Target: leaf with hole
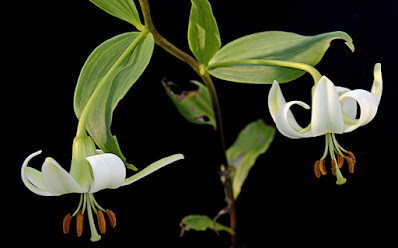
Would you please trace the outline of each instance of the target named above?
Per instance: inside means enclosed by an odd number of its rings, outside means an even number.
[[[196,124],[205,124],[210,125],[216,128],[215,119],[211,101],[210,99],[209,92],[205,85],[193,80],[187,83],[182,86],[166,80],[163,80],[162,83],[165,88],[167,93],[173,102],[177,109],[184,118],[189,121]]]

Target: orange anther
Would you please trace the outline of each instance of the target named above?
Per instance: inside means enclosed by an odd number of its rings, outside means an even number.
[[[337,154],[338,166],[340,169],[343,167],[344,162],[344,158],[341,154]]]
[[[326,175],[327,173],[325,164],[325,160],[321,160],[319,165],[319,169],[322,175]]]
[[[356,159],[353,153],[349,151],[347,152],[348,154],[348,156],[346,156],[346,160],[349,166],[349,171],[350,173],[354,173],[354,168],[356,161]]]
[[[318,165],[320,165],[320,161],[319,160],[315,162],[314,167],[314,173],[317,178],[320,178],[321,176],[320,166]]]
[[[347,152],[349,156],[352,160],[352,162],[353,160],[355,164],[356,163],[356,159],[353,153],[349,151]]]
[[[83,215],[82,215],[80,210],[79,210],[76,216],[76,227],[77,235],[79,238],[82,234],[83,230]]]
[[[72,218],[71,214],[69,213],[68,213],[63,220],[63,232],[64,234],[68,234],[70,230],[70,225]]]
[[[106,213],[108,217],[109,223],[112,228],[115,228],[116,224],[116,219],[115,215],[112,210],[107,209],[106,212]]]
[[[104,216],[102,211],[100,210],[98,210],[97,216],[99,231],[100,229],[101,234],[105,234],[106,230],[106,224]]]
[[[333,176],[336,176],[336,162],[337,161],[333,160],[331,162],[331,169]]]

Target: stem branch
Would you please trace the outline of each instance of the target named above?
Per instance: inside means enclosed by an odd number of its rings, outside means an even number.
[[[224,140],[224,134],[221,115],[221,111],[215,87],[210,76],[206,70],[203,70],[202,66],[191,56],[176,47],[159,34],[154,25],[151,16],[148,0],[139,0],[145,22],[145,25],[148,31],[152,33],[156,44],[175,57],[189,65],[201,78],[208,89],[211,100],[216,121],[216,128],[219,135],[220,147],[221,163],[228,167],[229,164],[226,155],[226,148]],[[234,233],[231,238],[233,248],[237,248],[236,229],[236,212],[231,179],[228,170],[226,170],[224,187],[226,192],[226,196],[228,200],[230,220],[230,226]]]

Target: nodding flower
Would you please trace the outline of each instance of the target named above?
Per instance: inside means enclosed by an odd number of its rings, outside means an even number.
[[[281,90],[278,82],[274,81],[269,93],[268,100],[269,111],[280,133],[289,138],[296,139],[314,137],[325,135],[325,149],[323,154],[319,160],[315,163],[314,168],[315,175],[319,177],[326,174],[325,159],[329,153],[331,160],[331,173],[337,177],[336,183],[340,185],[346,182],[340,170],[345,160],[349,166],[349,171],[353,173],[356,160],[352,152],[345,150],[337,141],[335,134],[341,134],[351,132],[361,126],[365,125],[373,120],[377,112],[382,93],[383,84],[382,79],[381,64],[377,63],[374,68],[374,80],[373,85],[370,91],[359,89],[351,90],[344,87],[335,86],[326,76],[322,76],[313,88],[312,99],[311,121],[307,127],[303,128],[298,124],[290,108],[296,104],[306,109],[310,109],[309,105],[301,101],[294,101],[286,102]],[[360,108],[359,118],[357,118],[357,103]]]
[[[116,155],[109,153],[104,153],[100,150],[96,150],[93,140],[88,136],[74,139],[73,145],[71,169],[69,173],[63,168],[52,158],[46,158],[42,166],[41,172],[31,167],[28,167],[28,162],[34,157],[41,154],[41,150],[36,152],[27,157],[23,163],[21,170],[22,181],[29,190],[38,195],[45,196],[58,196],[70,193],[80,193],[80,201],[77,208],[73,214],[67,214],[63,221],[63,231],[65,234],[69,233],[72,218],[76,217],[76,228],[77,236],[81,236],[83,231],[83,217],[86,212],[89,220],[89,225],[91,232],[91,241],[98,241],[101,237],[98,233],[94,222],[93,211],[97,216],[97,221],[100,232],[104,234],[106,230],[106,225],[104,213],[107,215],[109,224],[113,229],[116,225],[116,219],[115,215],[111,210],[102,208],[97,202],[94,197],[94,193],[104,189],[116,189],[122,186],[126,186],[171,163],[178,160],[183,159],[183,155],[179,154],[173,155],[162,159],[152,164],[130,177],[126,178],[126,169],[122,160]]]

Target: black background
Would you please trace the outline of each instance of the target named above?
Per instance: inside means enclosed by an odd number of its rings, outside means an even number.
[[[5,24],[10,34],[2,38],[10,43],[3,47],[5,55],[10,54],[6,68],[3,96],[4,122],[3,140],[7,148],[2,151],[7,162],[3,164],[4,188],[3,212],[8,238],[44,247],[64,246],[106,247],[127,245],[131,247],[229,247],[229,236],[223,233],[219,237],[211,231],[186,233],[184,237],[179,237],[179,221],[188,214],[205,214],[212,217],[225,206],[222,186],[219,180],[217,159],[217,136],[211,127],[194,125],[185,121],[176,110],[159,82],[163,76],[177,83],[199,78],[189,67],[156,47],[150,64],[142,76],[116,108],[111,131],[117,136],[124,154],[131,163],[141,168],[160,158],[176,153],[183,153],[187,159],[175,163],[132,185],[115,190],[106,190],[95,194],[101,206],[114,210],[117,218],[117,227],[113,231],[110,226],[100,242],[91,243],[88,222],[86,221],[82,238],[76,238],[73,227],[70,235],[62,234],[62,218],[77,207],[80,196],[73,194],[56,197],[39,197],[25,188],[20,178],[20,166],[27,155],[41,149],[44,154],[31,161],[30,165],[38,169],[46,156],[54,157],[64,168],[69,169],[72,142],[78,123],[73,111],[73,95],[80,69],[93,49],[104,41],[118,34],[133,30],[131,25],[107,14],[88,1],[25,1],[7,9],[12,10]],[[260,31],[279,30],[308,35],[340,30],[347,32],[353,39],[357,50],[353,53],[340,41],[334,41],[317,68],[323,74],[328,76],[336,85],[370,90],[373,80],[373,65],[381,62],[385,87],[377,115],[371,123],[352,132],[336,136],[342,146],[356,155],[357,165],[355,175],[342,170],[348,181],[344,186],[335,186],[335,178],[330,175],[317,180],[313,174],[313,163],[323,154],[324,138],[291,140],[277,133],[274,141],[267,153],[259,158],[250,173],[237,202],[238,222],[241,242],[248,247],[279,247],[283,245],[303,245],[313,247],[325,244],[346,246],[368,244],[380,247],[392,246],[397,243],[398,227],[396,140],[398,136],[395,123],[397,82],[395,69],[398,4],[393,0],[365,1],[260,1],[212,0],[213,11],[218,23],[223,44],[245,35]],[[227,147],[232,144],[240,130],[247,124],[260,118],[273,125],[267,106],[268,85],[237,84],[214,79],[223,113]],[[189,0],[150,1],[154,23],[161,34],[182,50],[189,52],[186,35],[190,6]],[[311,77],[306,75],[293,82],[282,86],[286,99],[310,102]],[[303,126],[310,120],[310,112],[293,109]],[[229,223],[226,216],[219,219],[223,223]]]

